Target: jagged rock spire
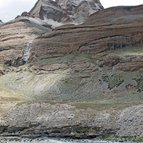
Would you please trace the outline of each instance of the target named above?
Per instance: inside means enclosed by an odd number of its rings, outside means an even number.
[[[79,23],[83,23],[88,16],[99,10],[100,10],[104,9],[99,0],[38,0],[37,2],[30,12],[30,15],[34,17],[37,17],[44,20],[52,20],[60,22],[68,22]]]

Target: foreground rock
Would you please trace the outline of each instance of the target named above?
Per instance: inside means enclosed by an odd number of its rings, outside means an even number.
[[[136,106],[128,108],[121,110],[108,109],[103,111],[99,111],[95,109],[81,109],[74,106],[69,105],[65,104],[53,104],[53,105],[46,103],[32,103],[30,104],[24,103],[13,106],[12,104],[10,109],[6,113],[6,109],[0,104],[1,109],[5,110],[4,114],[0,116],[1,118],[0,124],[1,128],[1,136],[8,136],[10,135],[24,137],[36,137],[40,136],[59,137],[84,138],[93,137],[101,137],[107,134],[109,136],[113,135],[119,137],[119,136],[130,137],[139,136],[137,137],[142,137],[142,129],[143,127],[142,122],[143,110],[143,106]]]
[[[46,138],[41,138],[30,140],[32,139],[27,139],[13,138],[2,138],[1,141],[1,143],[6,143],[4,142],[11,143],[24,143],[22,142],[31,143],[48,143],[46,142],[51,143],[66,143],[64,142],[69,143],[86,143],[84,142],[89,143],[107,143],[110,141],[105,141],[94,139],[81,139],[83,140],[76,139],[78,140],[74,139],[60,139],[54,138],[56,139]],[[113,141],[110,142],[113,143],[113,142],[116,143],[115,141],[111,142]]]

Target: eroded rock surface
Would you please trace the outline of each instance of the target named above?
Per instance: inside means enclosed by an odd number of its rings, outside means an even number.
[[[20,19],[4,24],[0,26],[0,62],[5,64],[9,66],[18,66],[23,64],[22,62],[22,58],[24,53],[24,49],[30,41],[34,39],[35,37],[40,35],[41,34],[51,30],[50,28],[47,28],[37,23],[36,20],[30,19],[26,18],[28,19]]]
[[[82,14],[85,9],[96,11],[100,4],[93,7],[93,2],[98,3],[98,1],[71,1],[55,1],[38,1],[30,13],[24,13],[15,20],[0,26],[0,97],[1,101],[0,108],[2,112],[0,114],[0,123],[1,127],[0,131],[2,135],[17,135],[21,136],[32,135],[39,135],[60,136],[81,137],[85,136],[90,137],[109,133],[119,136],[135,136],[142,137],[142,125],[143,81],[143,47],[143,30],[142,26],[143,18],[142,16],[143,6],[133,7],[119,7],[106,9],[93,14],[81,25],[66,25],[58,27],[52,31],[53,27],[45,21],[50,18],[59,22],[75,21],[80,22],[89,15],[91,11],[85,11],[88,13]]]
[[[49,136],[53,137],[57,136],[62,137],[82,138],[89,137],[103,136],[107,134],[110,135],[115,135],[127,137],[142,136],[142,115],[143,117],[142,110],[142,106],[136,106],[128,108],[124,110],[114,110],[108,109],[103,111],[99,111],[95,109],[78,109],[73,106],[65,104],[59,104],[37,103],[33,103],[29,104],[23,103],[24,104],[11,105],[11,108],[3,115],[3,119],[0,120],[1,134],[4,136],[12,134],[15,136],[31,137],[44,136]],[[0,105],[1,109],[4,109],[4,106]]]
[[[36,39],[34,47],[35,51],[37,50],[37,54],[41,55],[43,51],[44,54],[50,54],[54,53],[56,54],[61,53],[65,54],[66,53],[76,52],[74,53],[81,52],[96,52],[94,53],[101,52],[107,50],[121,49],[124,48],[131,46],[142,45],[143,41],[142,42],[143,33],[142,24],[143,18],[141,15],[143,6],[138,6],[140,7],[127,7],[111,8],[104,10],[98,12],[92,15],[83,25],[75,26],[64,26],[56,28],[56,29],[57,30],[52,33],[48,33]],[[43,49],[44,50],[41,50],[40,45],[42,45]],[[117,17],[115,14],[117,10]]]
[[[119,135],[124,136],[143,136],[143,131],[142,133],[143,127],[143,119],[142,121],[143,115],[143,107],[142,105],[140,106],[136,106],[125,109],[121,114],[119,119],[118,122],[119,125],[118,125],[120,129],[118,132]]]
[[[54,22],[52,23],[56,22],[59,23],[57,22],[63,23],[68,22],[75,23],[77,24],[82,23],[86,20],[89,15],[93,14],[93,13],[103,9],[103,7],[100,2],[99,0],[55,0],[57,1],[49,0],[38,0],[38,1],[31,11],[30,10],[30,15],[34,17],[37,17],[44,20]]]

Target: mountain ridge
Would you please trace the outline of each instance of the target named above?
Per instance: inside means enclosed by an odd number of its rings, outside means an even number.
[[[53,19],[54,21],[61,22],[68,22],[83,23],[88,16],[97,11],[103,9],[103,7],[99,1],[97,0],[89,0],[91,1],[83,0],[78,1],[76,0],[71,0],[73,1],[65,0],[55,0],[57,1],[50,0],[46,1],[42,0],[39,0],[31,10],[30,12],[29,12],[31,16],[36,17],[37,17],[44,20],[44,19],[48,20],[49,19]],[[82,20],[80,20],[81,18],[82,16]]]

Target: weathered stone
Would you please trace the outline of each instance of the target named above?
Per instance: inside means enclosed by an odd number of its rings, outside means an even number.
[[[34,44],[34,48],[33,49],[36,56],[41,56],[54,53],[54,54],[69,53],[74,52],[72,53],[85,52],[96,52],[94,53],[101,52],[107,50],[123,49],[123,48],[135,46],[140,45],[142,45],[142,41],[143,33],[142,24],[143,18],[140,16],[142,11],[142,6],[138,6],[140,7],[123,7],[106,9],[98,12],[92,15],[83,25],[77,26],[73,26],[57,27],[55,32],[45,34],[36,39],[33,44]],[[116,10],[119,13],[118,16],[113,16]],[[117,19],[123,18],[123,20],[121,21]],[[41,51],[40,45],[42,46],[42,50]],[[123,10],[125,14],[123,16]],[[133,17],[134,18],[129,18],[129,17]],[[109,23],[108,19],[110,19]],[[130,12],[131,9],[131,14]],[[136,12],[136,17],[135,15]]]
[[[37,24],[31,19],[26,18],[24,19],[20,19],[13,21],[9,23],[3,24],[5,25],[0,26],[0,62],[3,63],[4,63],[9,66],[17,66],[22,65],[22,58],[24,53],[24,49],[29,42],[37,36],[46,31],[51,30],[47,28],[46,28],[39,24]]]
[[[143,77],[142,73],[143,69],[143,51],[142,46],[143,30],[142,25],[143,19],[142,14],[143,10],[143,6],[133,7],[119,7],[106,9],[98,12],[90,16],[83,25],[76,25],[69,24],[71,19],[77,22],[85,20],[89,14],[88,8],[92,7],[92,2],[99,2],[97,1],[82,1],[78,6],[74,8],[74,3],[58,0],[55,2],[48,0],[48,6],[44,0],[42,7],[40,0],[31,11],[29,17],[26,13],[15,20],[0,26],[0,111],[0,124],[1,128],[0,132],[4,135],[18,135],[24,137],[29,135],[34,136],[47,135],[51,136],[72,137],[94,137],[98,135],[103,135],[109,133],[120,136],[124,136],[125,131],[127,136],[142,136],[142,105],[136,106],[143,103]],[[68,25],[61,26],[52,31],[52,26],[42,20],[45,16],[59,22],[68,22]],[[74,15],[76,17],[69,17],[69,13]],[[55,7],[49,9],[49,4]],[[38,13],[41,7],[43,13]],[[87,13],[82,16],[84,9]],[[97,5],[92,9],[96,11]],[[56,16],[52,15],[56,12]]]
[[[38,0],[38,1],[35,6],[34,6],[30,12],[30,15],[34,17],[37,17],[41,19],[48,20],[46,21],[51,20],[57,22],[65,23],[69,22],[74,23],[82,23],[86,20],[88,16],[99,10],[103,9],[103,7],[100,2],[99,0],[89,0],[91,1],[83,0],[78,0],[80,1],[72,0],[58,0],[54,1],[50,0]]]

